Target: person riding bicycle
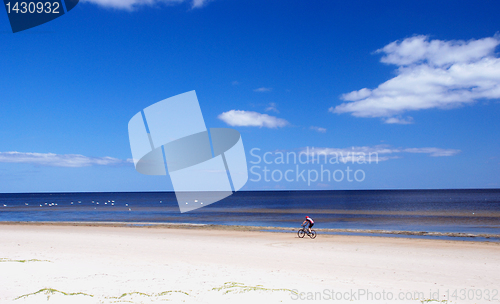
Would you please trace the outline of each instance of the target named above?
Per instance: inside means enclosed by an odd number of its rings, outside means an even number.
[[[311,229],[314,224],[314,223],[313,219],[308,216],[307,217],[306,215],[305,220],[302,225],[304,226],[308,224],[309,226],[308,225],[308,230],[309,234],[311,233]]]

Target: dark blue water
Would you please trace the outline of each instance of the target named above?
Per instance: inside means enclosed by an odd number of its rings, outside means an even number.
[[[186,223],[287,227],[298,227],[306,215],[311,216],[316,222],[315,228],[444,232],[483,234],[500,234],[500,190],[388,190],[366,191],[287,191],[239,192],[219,202],[191,212],[180,214],[174,192],[120,193],[68,193],[0,194],[0,221],[88,221]]]

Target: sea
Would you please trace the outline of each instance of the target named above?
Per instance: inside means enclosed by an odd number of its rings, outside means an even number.
[[[174,192],[40,193],[32,193],[0,194],[0,222],[121,222],[133,225],[161,224],[188,224],[233,225],[284,228],[299,228],[306,215],[314,219],[318,233],[339,234],[360,234],[405,237],[447,238],[486,241],[500,241],[500,189],[464,189],[462,190],[368,190],[330,191],[240,191],[220,201],[199,209],[185,213],[180,213]]]

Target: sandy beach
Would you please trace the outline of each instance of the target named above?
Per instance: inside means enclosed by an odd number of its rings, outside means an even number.
[[[0,224],[0,302],[5,303],[155,303],[167,301],[175,303],[277,303],[328,302],[333,300],[339,303],[465,303],[498,303],[500,298],[500,243],[334,235],[319,235],[315,240],[298,238],[296,234],[228,229],[221,229],[146,227],[126,227],[75,225]]]

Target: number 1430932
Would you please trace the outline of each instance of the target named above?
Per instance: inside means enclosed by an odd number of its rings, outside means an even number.
[[[8,14],[13,13],[27,14],[27,13],[31,14],[35,13],[40,14],[58,14],[61,12],[60,3],[58,2],[26,2],[9,2],[5,3]]]

